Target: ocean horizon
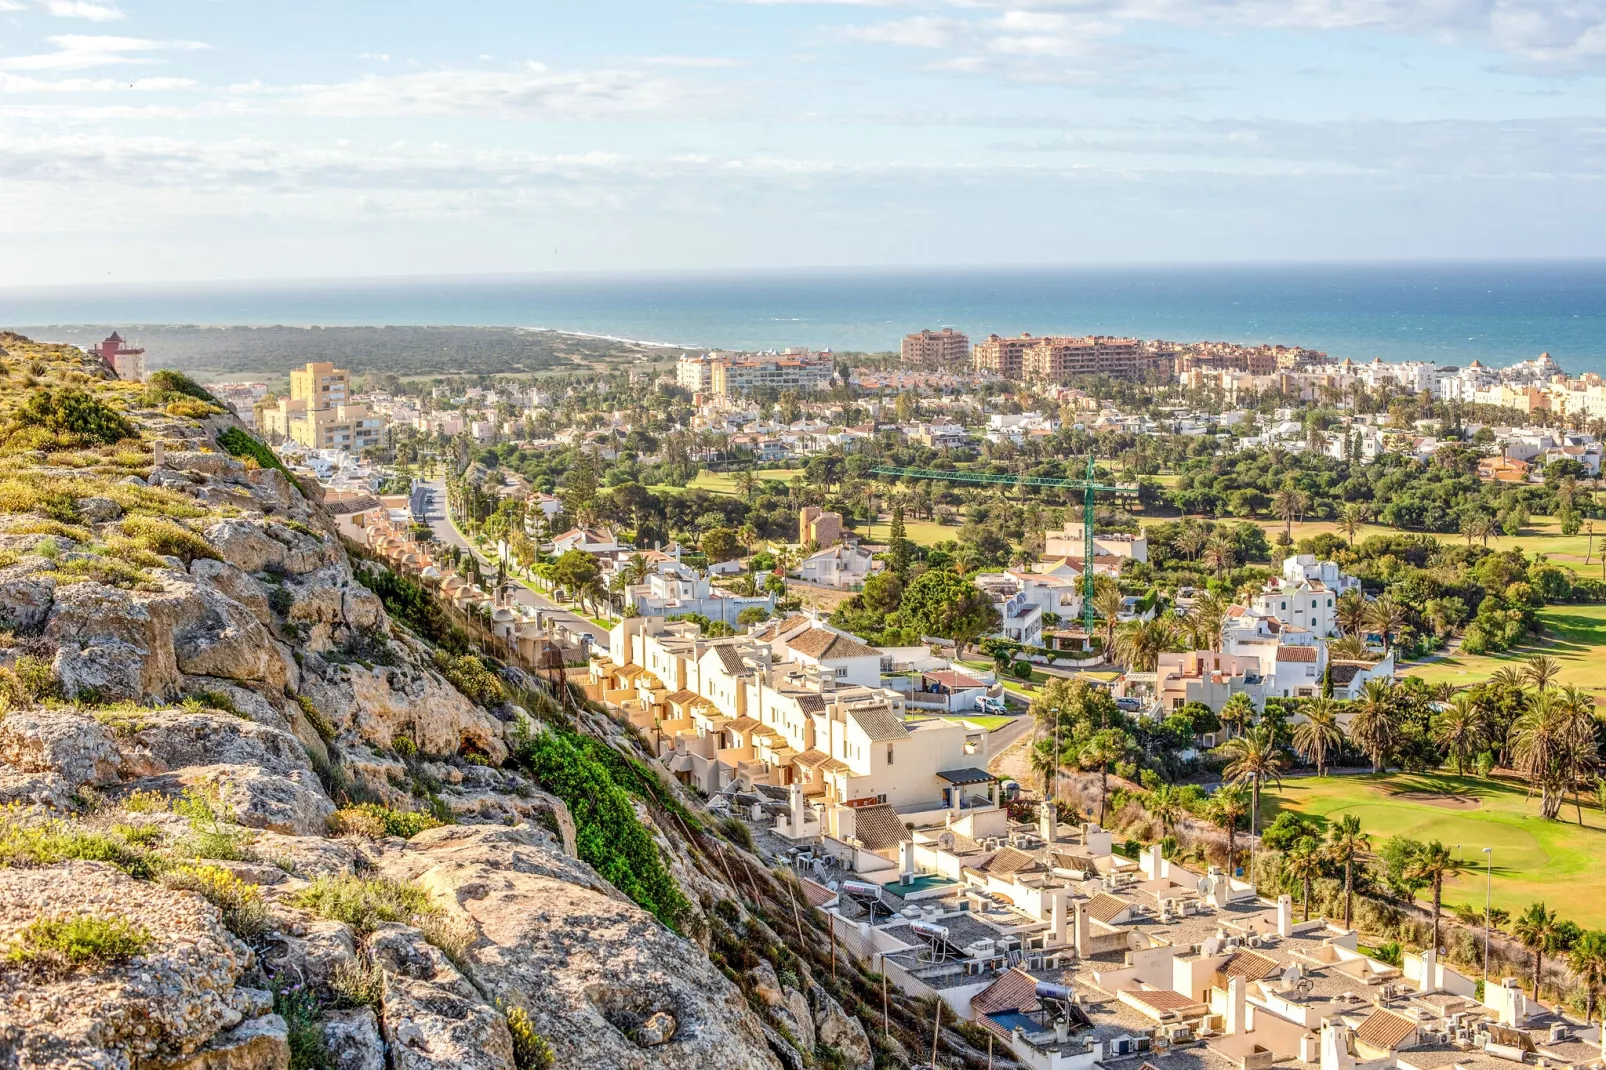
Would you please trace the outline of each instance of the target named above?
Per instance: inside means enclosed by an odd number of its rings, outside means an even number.
[[[969,269],[868,269],[543,275],[110,285],[0,289],[0,325],[106,326],[136,333],[141,325],[268,326],[436,325],[538,328],[679,347],[760,350],[790,347],[875,352],[895,350],[903,333],[952,325],[976,339],[990,334],[1110,334],[1183,341],[1208,340],[1307,346],[1340,358],[1507,364],[1548,352],[1569,372],[1606,372],[1606,260],[1563,261],[1206,264],[1078,266]]]

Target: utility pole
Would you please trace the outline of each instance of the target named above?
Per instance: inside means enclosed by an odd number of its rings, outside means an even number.
[[[1489,974],[1489,960],[1491,929],[1492,863],[1492,847],[1486,847],[1482,849],[1487,861],[1486,882],[1485,939],[1483,969],[1485,990],[1487,989]]]

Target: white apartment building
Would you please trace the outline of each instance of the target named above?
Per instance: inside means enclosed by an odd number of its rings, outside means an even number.
[[[793,839],[832,838],[852,857],[859,849],[859,820],[904,830],[897,816],[996,809],[989,775],[970,776],[986,764],[985,739],[959,723],[936,718],[906,721],[902,695],[861,681],[879,679],[882,652],[802,617],[787,618],[738,639],[706,640],[691,623],[668,624],[660,618],[638,617],[621,621],[610,633],[609,657],[594,662],[592,690],[645,731],[653,732],[660,755],[674,774],[710,795],[740,784],[794,788],[799,800],[796,823],[777,830]]]
[[[875,559],[871,552],[860,547],[838,544],[824,548],[804,559],[798,567],[799,576],[804,582],[845,589],[861,586],[868,577],[884,569],[885,563]]]
[[[712,363],[717,358],[705,354],[701,355],[683,354],[676,363],[676,381],[678,385],[694,394],[707,392],[712,387]]]
[[[755,596],[742,596],[714,587],[708,577],[676,560],[657,562],[642,583],[626,585],[624,599],[644,617],[662,617],[697,614],[735,627],[742,611],[751,608],[761,608],[773,614],[775,607],[775,596],[771,593]]]

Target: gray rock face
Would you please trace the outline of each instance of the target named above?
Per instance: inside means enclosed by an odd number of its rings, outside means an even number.
[[[283,687],[287,671],[269,633],[251,611],[208,583],[198,583],[187,574],[169,571],[161,574],[162,591],[128,591],[99,584],[76,584],[57,590],[44,633],[59,644],[55,668],[65,683],[71,679],[74,689],[92,688],[100,699],[166,697],[178,692],[181,673],[256,682],[271,687]]]
[[[427,831],[379,861],[382,872],[419,881],[444,908],[471,919],[478,937],[464,954],[472,981],[488,998],[527,1009],[535,1029],[549,1041],[559,1066],[614,1066],[651,1070],[772,1070],[779,1065],[767,1046],[762,1027],[741,994],[694,945],[673,934],[598,878],[590,868],[557,852],[548,837],[532,829],[454,826]]]
[[[354,1010],[330,1012],[323,1025],[322,1034],[333,1070],[385,1070],[385,1046],[381,1036],[377,1018],[371,1008],[364,1007]]]
[[[869,1070],[874,1064],[874,1053],[863,1025],[858,1019],[848,1015],[841,1005],[818,984],[810,986],[809,1001],[812,1006],[815,1020],[817,1042],[840,1052],[854,1070]]]
[[[464,997],[432,983],[391,974],[386,977],[383,1001],[384,1038],[388,1046],[393,1070],[514,1070],[513,1043],[504,1016],[479,1000]]]
[[[165,710],[143,713],[118,740],[119,768],[125,778],[142,778],[142,787],[160,790],[205,784],[216,785],[242,825],[302,836],[323,834],[334,808],[308,762],[302,745],[290,733],[229,714]]]
[[[423,754],[455,754],[467,743],[487,755],[493,764],[500,764],[508,755],[503,724],[483,708],[476,706],[434,672],[409,666],[364,668],[359,665],[326,665],[315,679],[310,664],[302,689],[342,733],[351,732],[377,749],[389,750],[398,734],[408,735]]]
[[[174,1060],[193,1055],[221,1031],[238,1026],[255,1002],[233,985],[253,963],[252,952],[221,927],[217,910],[197,896],[138,881],[107,864],[76,861],[38,869],[0,869],[0,944],[14,945],[23,926],[42,916],[88,914],[101,918],[119,917],[146,928],[150,937],[145,953],[123,965],[38,977],[15,967],[0,972],[0,1050],[12,1054],[11,1066],[26,1070],[71,1066],[118,1067],[145,1060]]]
[[[151,1070],[289,1070],[291,1054],[287,1023],[278,1014],[267,1014],[247,1021],[231,1030],[219,1034],[193,1054],[173,1060],[162,1060],[149,1065]]]
[[[25,773],[40,774],[56,773],[67,783],[70,792],[84,785],[102,786],[118,783],[118,750],[104,727],[92,718],[67,710],[24,710],[11,713],[0,721],[0,760]]]
[[[54,597],[55,581],[50,578],[31,575],[25,565],[0,570],[0,626],[18,633],[32,633],[43,627],[49,616]]]

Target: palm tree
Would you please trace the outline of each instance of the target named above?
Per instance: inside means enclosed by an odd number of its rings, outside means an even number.
[[[1606,932],[1595,930],[1585,932],[1577,939],[1568,953],[1568,967],[1584,987],[1586,996],[1586,1026],[1592,1019],[1602,988],[1606,986]]]
[[[1270,725],[1263,724],[1227,742],[1222,749],[1231,757],[1223,770],[1223,777],[1230,783],[1249,783],[1251,790],[1251,838],[1258,834],[1258,815],[1262,783],[1269,779],[1281,787],[1280,773],[1286,766],[1286,759]]]
[[[1211,537],[1205,545],[1201,555],[1202,562],[1212,569],[1219,578],[1234,565],[1234,552],[1231,544],[1225,539],[1218,537]]]
[[[1346,929],[1351,928],[1353,916],[1353,876],[1355,863],[1360,855],[1370,849],[1370,838],[1362,830],[1358,816],[1345,813],[1338,822],[1329,826],[1327,844],[1330,855],[1344,866],[1344,894],[1345,898],[1344,925]]]
[[[1197,559],[1209,538],[1208,534],[1199,526],[1190,523],[1183,526],[1173,540],[1175,547],[1192,559]]]
[[[1325,776],[1328,750],[1342,747],[1343,735],[1338,718],[1338,706],[1332,699],[1316,698],[1307,703],[1301,711],[1305,719],[1293,728],[1293,744],[1298,754],[1315,765],[1318,776]]]
[[[1116,628],[1123,603],[1123,597],[1118,586],[1112,583],[1096,585],[1093,601],[1093,608],[1103,623],[1106,655],[1112,652]]]
[[[1355,704],[1355,713],[1349,725],[1350,736],[1369,756],[1374,774],[1381,771],[1398,740],[1399,728],[1390,684],[1380,679],[1370,679],[1365,682],[1362,696]]]
[[[1542,692],[1548,689],[1560,673],[1562,666],[1555,658],[1541,654],[1529,656],[1520,672],[1522,680],[1537,690]]]
[[[1196,600],[1185,619],[1191,644],[1196,648],[1203,648],[1217,653],[1221,646],[1223,626],[1226,620],[1227,606],[1219,597],[1212,593],[1205,593]]]
[[[1466,761],[1470,754],[1485,742],[1487,727],[1484,712],[1475,698],[1466,692],[1454,694],[1448,708],[1434,715],[1431,723],[1434,741],[1454,755],[1457,774],[1464,775]]]
[[[1302,511],[1300,503],[1300,492],[1291,488],[1285,488],[1276,492],[1273,498],[1271,510],[1274,516],[1285,521],[1285,530],[1288,541],[1292,542],[1291,530],[1293,521]]]
[[[1227,871],[1230,875],[1235,869],[1234,863],[1236,852],[1236,824],[1248,810],[1250,803],[1249,794],[1241,784],[1225,784],[1209,797],[1208,810],[1212,820],[1227,833]]]
[[[1317,841],[1312,837],[1307,836],[1301,838],[1283,857],[1283,872],[1289,877],[1301,883],[1303,894],[1303,920],[1309,921],[1310,916],[1310,903],[1313,880],[1322,875],[1325,867],[1325,861]]]
[[[638,552],[633,554],[627,559],[623,574],[627,582],[632,585],[644,583],[650,570],[650,565],[644,554]]]
[[[1512,927],[1512,935],[1534,956],[1534,997],[1537,1002],[1541,996],[1543,957],[1546,952],[1553,949],[1561,932],[1558,916],[1555,911],[1547,910],[1543,902],[1535,902],[1517,916]]]
[[[1557,816],[1571,770],[1568,766],[1569,736],[1577,731],[1574,716],[1554,692],[1544,691],[1533,696],[1526,711],[1513,724],[1510,735],[1510,749],[1514,766],[1527,777],[1531,789],[1536,785],[1540,791],[1542,816],[1551,820]]]
[[[1335,619],[1341,631],[1347,636],[1359,636],[1364,628],[1368,610],[1368,606],[1364,594],[1358,589],[1352,589],[1338,596],[1335,608]]]
[[[1384,594],[1369,605],[1365,621],[1371,629],[1379,633],[1383,642],[1385,654],[1391,649],[1393,637],[1403,629],[1408,620],[1407,610],[1392,595]]]
[[[1450,850],[1437,840],[1419,845],[1413,855],[1407,872],[1415,880],[1427,881],[1432,889],[1432,908],[1433,924],[1432,947],[1436,949],[1440,946],[1439,935],[1443,880],[1446,874],[1452,871],[1455,865]]]
[[[1133,671],[1150,673],[1156,669],[1158,657],[1169,649],[1173,643],[1174,633],[1170,622],[1165,616],[1158,616],[1153,619],[1132,621],[1122,625],[1117,632],[1112,652],[1116,659]]]
[[[1144,803],[1145,807],[1154,818],[1159,821],[1165,831],[1172,832],[1183,814],[1187,812],[1177,788],[1170,784],[1162,784],[1148,793]]]
[[[1085,770],[1097,769],[1100,774],[1100,801],[1098,823],[1101,827],[1105,821],[1108,793],[1108,775],[1110,766],[1124,757],[1128,749],[1129,742],[1124,732],[1118,729],[1106,729],[1096,733],[1085,742],[1078,757],[1078,764]]]
[[[1353,548],[1356,535],[1369,518],[1370,511],[1368,506],[1364,503],[1347,503],[1340,515],[1340,525],[1346,534],[1349,545]]]
[[[1238,734],[1243,732],[1253,719],[1255,711],[1252,699],[1244,692],[1236,692],[1228,698],[1219,714],[1221,720],[1230,733]]]

